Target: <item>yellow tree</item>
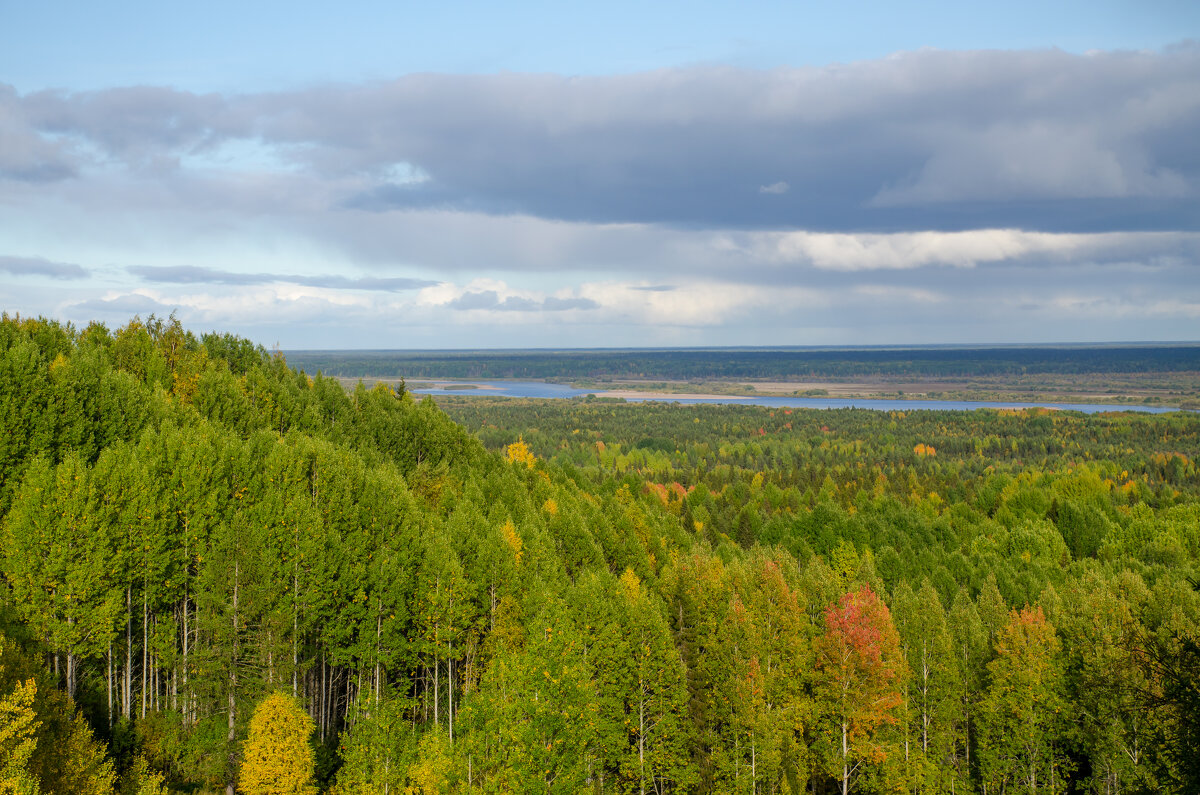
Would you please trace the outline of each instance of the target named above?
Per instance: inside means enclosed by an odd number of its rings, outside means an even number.
[[[29,771],[29,764],[37,743],[36,732],[39,726],[33,707],[37,688],[35,680],[31,678],[23,682],[18,681],[12,693],[0,699],[0,795],[37,795],[39,788],[37,778]],[[0,666],[1,674],[4,666]]]
[[[240,774],[240,789],[248,795],[312,795],[318,791],[313,784],[314,758],[309,738],[314,728],[313,720],[290,696],[277,692],[269,695],[258,705],[251,719]]]

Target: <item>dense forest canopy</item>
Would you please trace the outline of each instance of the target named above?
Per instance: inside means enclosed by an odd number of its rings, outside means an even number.
[[[985,376],[1039,374],[1151,373],[1200,372],[1200,345],[1178,345],[970,347],[953,346],[838,348],[488,351],[291,351],[286,355],[293,365],[314,372],[353,377],[599,379],[612,378],[703,379],[741,378],[746,379],[831,378],[880,375],[915,377]]]
[[[0,330],[0,791],[58,793],[265,792],[267,779],[334,792],[810,792],[1197,791],[1200,720],[1200,417],[1192,413],[1085,415],[1051,411],[891,412],[445,398],[440,405],[385,386],[345,390],[336,380],[291,369],[283,358],[230,335],[194,335],[156,318],[114,329],[5,317]]]

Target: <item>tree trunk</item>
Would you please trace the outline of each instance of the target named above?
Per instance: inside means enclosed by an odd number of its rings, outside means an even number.
[[[149,657],[148,640],[148,603],[147,584],[144,580],[143,587],[143,635],[142,668],[141,711],[141,717],[143,720],[146,716],[149,666],[148,661]]]
[[[842,747],[843,768],[842,772],[841,791],[842,795],[848,795],[849,791],[848,783],[850,773],[848,763],[848,725],[844,720],[841,725]]]
[[[113,654],[112,643],[111,638],[108,644],[107,663],[107,673],[106,680],[107,686],[108,726],[111,732],[112,725],[113,699]]]
[[[238,646],[238,607],[240,566],[239,562],[235,561],[232,607],[233,611],[232,615],[233,635],[229,675],[228,706],[228,723],[227,740],[230,747],[228,761],[228,771],[230,779],[226,789],[227,795],[232,795],[235,791],[233,779],[233,773],[235,766],[235,753],[233,747],[236,737],[236,698],[237,676]]]
[[[132,680],[132,623],[133,619],[132,606],[132,586],[130,582],[127,586],[127,620],[126,647],[123,701],[123,715],[128,719],[132,718],[132,700],[131,696]]]
[[[182,606],[183,613],[182,683],[184,696],[182,703],[183,723],[186,728],[190,723],[189,715],[188,686],[189,644],[189,612],[187,587],[185,581],[185,592]]]
[[[381,665],[380,667],[381,639],[382,605],[380,600],[377,604],[377,626],[375,656],[375,662],[373,676],[373,685],[374,697],[377,703],[380,697],[381,681]]]
[[[292,684],[293,698],[297,698],[298,683],[298,575],[294,567],[293,576],[293,625],[292,648]]]
[[[923,641],[922,666],[922,745],[923,751],[927,756],[928,752],[928,734],[930,719],[928,708],[929,698],[929,677],[930,669],[926,645]]]

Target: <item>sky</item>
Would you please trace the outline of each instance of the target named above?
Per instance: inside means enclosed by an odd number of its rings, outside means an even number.
[[[705,2],[303,3],[0,2],[0,311],[118,328],[135,316],[174,314],[189,330],[235,332],[267,347],[385,349],[1200,341],[1200,2],[1178,0],[1030,2]]]

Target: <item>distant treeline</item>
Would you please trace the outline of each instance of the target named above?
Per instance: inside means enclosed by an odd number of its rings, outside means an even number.
[[[288,363],[307,372],[346,377],[599,379],[616,378],[719,379],[725,378],[768,379],[880,376],[929,377],[964,377],[1072,374],[1179,372],[1200,370],[1200,346],[1192,345],[1113,347],[997,347],[975,348],[943,347],[905,348],[588,350],[484,351],[288,351]]]

